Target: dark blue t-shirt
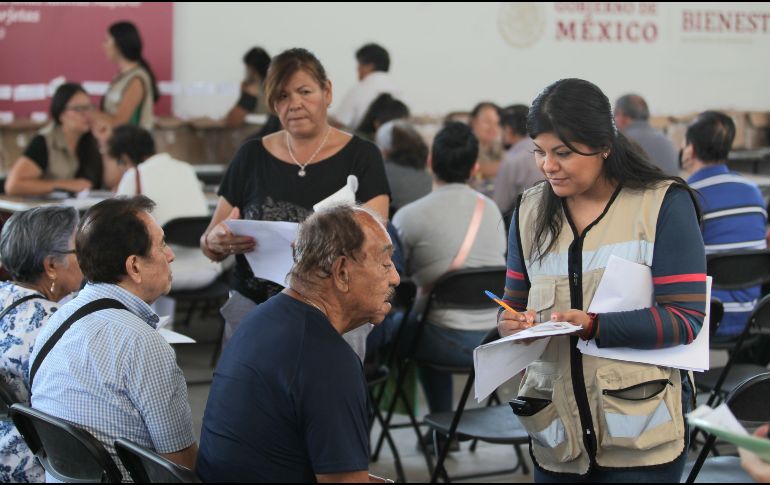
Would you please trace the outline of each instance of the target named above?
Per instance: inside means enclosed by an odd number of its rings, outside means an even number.
[[[282,293],[260,305],[246,317],[227,345],[216,369],[204,416],[196,471],[204,481],[279,482],[314,482],[315,475],[367,470],[369,457],[367,395],[366,384],[360,359],[319,310]]]

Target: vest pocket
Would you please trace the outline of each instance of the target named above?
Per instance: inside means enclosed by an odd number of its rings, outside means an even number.
[[[533,281],[529,291],[528,308],[532,308],[537,312],[536,321],[539,322],[549,321],[551,317],[550,314],[555,304],[556,288],[556,280],[552,278],[540,278]]]
[[[683,426],[681,412],[681,381],[672,369],[653,367],[623,375],[623,369],[614,364],[597,370],[597,383],[600,396],[600,445],[605,448],[616,447],[637,450],[647,450],[683,438]]]
[[[563,404],[562,388],[561,383],[556,379],[554,386],[553,402],[550,400],[519,396],[515,400],[526,404],[520,405],[518,411],[514,408],[514,412],[531,438],[532,446],[538,461],[545,463],[565,463],[573,460],[580,455],[580,449],[576,442],[576,437],[573,430],[566,424],[561,407],[556,404]]]

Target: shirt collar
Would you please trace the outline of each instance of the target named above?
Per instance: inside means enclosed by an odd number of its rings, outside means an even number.
[[[116,284],[100,283],[88,283],[80,293],[79,298],[82,297],[90,301],[96,300],[102,298],[111,298],[117,300],[124,305],[130,312],[143,320],[153,328],[157,328],[157,324],[159,320],[158,316],[151,307],[137,296]]]
[[[704,179],[719,175],[729,174],[730,172],[727,166],[723,163],[719,163],[713,165],[707,166],[699,170],[690,176],[687,181],[689,185]]]

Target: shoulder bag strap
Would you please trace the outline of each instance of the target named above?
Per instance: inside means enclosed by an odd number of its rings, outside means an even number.
[[[13,302],[3,310],[0,314],[0,320],[6,316],[9,312],[18,306],[27,301],[34,299],[46,299],[42,294],[34,293],[23,297]]]
[[[31,391],[34,377],[43,361],[67,330],[76,322],[86,316],[101,310],[110,309],[118,309],[129,310],[120,302],[111,298],[103,298],[91,302],[83,306],[73,313],[53,334],[45,343],[32,364],[30,368],[29,386]]]
[[[463,241],[457,253],[451,263],[446,273],[454,271],[461,268],[465,262],[468,256],[478,234],[483,217],[485,205],[485,199],[483,195],[477,193],[477,198],[474,211]],[[432,290],[433,285],[420,288],[422,294],[427,295]]]

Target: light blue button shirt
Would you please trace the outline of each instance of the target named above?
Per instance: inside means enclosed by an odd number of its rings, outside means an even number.
[[[113,309],[102,310],[86,316],[73,324],[53,348],[38,369],[32,388],[32,407],[65,420],[91,433],[103,443],[120,467],[125,479],[130,478],[115,455],[114,442],[117,438],[125,438],[159,453],[171,453],[185,449],[195,442],[185,379],[176,362],[175,352],[155,329],[159,318],[146,303],[131,293],[114,284],[88,284],[75,299],[61,307],[50,319],[39,335],[30,361],[34,362],[39,350],[68,317],[85,304],[103,298],[112,298],[122,303],[130,311]]]

